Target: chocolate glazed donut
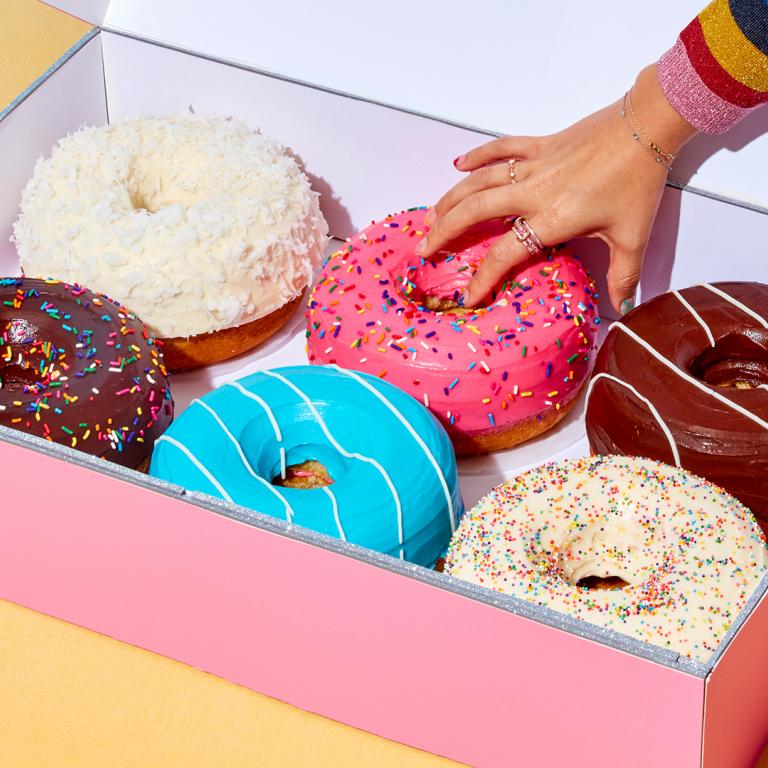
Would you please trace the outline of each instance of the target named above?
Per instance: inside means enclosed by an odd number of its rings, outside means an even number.
[[[757,283],[730,282],[701,285],[661,295],[640,306],[613,325],[599,353],[587,394],[586,424],[591,450],[596,454],[638,455],[685,468],[723,487],[753,511],[764,530],[768,532],[768,307],[768,286]]]
[[[173,407],[160,349],[146,333],[140,320],[114,301],[79,286],[54,281],[23,278],[0,278],[0,424],[134,468],[145,467],[156,438],[171,424]]]

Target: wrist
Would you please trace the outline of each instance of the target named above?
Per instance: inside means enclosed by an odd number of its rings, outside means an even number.
[[[652,64],[640,71],[631,91],[632,103],[639,122],[652,141],[668,153],[676,154],[685,143],[699,132],[681,117],[668,101],[660,84],[656,63]]]

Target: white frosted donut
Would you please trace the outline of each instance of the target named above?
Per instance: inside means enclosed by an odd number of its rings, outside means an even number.
[[[86,127],[60,141],[49,159],[40,159],[24,191],[14,233],[24,274],[74,281],[107,294],[132,308],[159,337],[186,337],[238,326],[268,315],[302,293],[322,256],[328,228],[319,210],[317,196],[295,161],[276,143],[255,132],[243,122],[185,114],[164,118],[132,117],[102,128]]]
[[[542,465],[494,489],[466,514],[451,543],[444,570],[451,575],[566,613],[602,627],[610,628],[701,661],[707,661],[754,590],[768,564],[768,557],[762,534],[751,513],[736,500],[716,486],[685,471],[654,461],[631,457],[601,456]],[[590,577],[620,579],[628,584],[622,588],[594,589],[579,584]]]

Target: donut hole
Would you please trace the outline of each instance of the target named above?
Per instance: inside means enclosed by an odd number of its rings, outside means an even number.
[[[602,577],[596,576],[589,576],[581,579],[574,585],[579,588],[593,590],[612,590],[623,589],[631,585],[627,581],[617,576]]]
[[[6,365],[0,364],[0,389],[11,392],[24,391],[28,388],[34,386],[40,381],[40,377],[36,368],[27,363],[19,364],[15,362]]]
[[[768,331],[753,330],[731,333],[717,340],[714,346],[708,347],[694,358],[689,367],[691,373],[703,382],[712,386],[727,388],[750,389],[768,383]]]
[[[304,490],[325,487],[333,484],[333,480],[324,464],[314,459],[310,459],[299,463],[288,465],[285,469],[285,476],[279,474],[272,478],[272,484],[278,486]]]
[[[331,446],[317,442],[301,442],[291,447],[276,446],[277,450],[273,454],[264,475],[275,485],[303,489],[317,488],[333,484],[348,471],[347,460]],[[283,448],[284,458],[279,451]]]
[[[462,307],[462,296],[475,270],[475,265],[469,263],[465,254],[456,254],[441,252],[433,259],[418,265],[406,265],[400,274],[395,276],[395,282],[401,296],[409,302],[415,303],[423,311],[454,314],[459,316],[475,314],[479,309],[486,309],[491,304],[484,304],[471,308]],[[492,303],[505,285],[500,282],[491,294]]]
[[[153,215],[165,208],[175,205],[189,206],[200,199],[200,192],[196,182],[190,175],[190,168],[197,168],[202,160],[197,152],[190,148],[183,150],[172,158],[167,158],[156,153],[134,158],[128,170],[126,181],[126,186],[131,206],[136,212]]]
[[[7,324],[4,331],[0,336],[0,389],[8,391],[26,391],[37,386],[43,386],[59,377],[62,372],[57,361],[65,356],[62,350],[52,342],[39,339],[40,329],[34,324],[20,319]]]
[[[458,315],[469,315],[492,305],[504,290],[507,280],[500,281],[489,294],[489,302],[469,309],[461,307],[461,297],[494,239],[508,231],[509,226],[505,219],[499,219],[472,227],[429,260],[422,259],[414,252],[406,262],[392,275],[396,288],[403,298],[418,305],[424,311],[448,313]],[[414,247],[419,240],[415,238]]]
[[[346,456],[333,445],[309,407],[303,402],[293,402],[275,407],[268,413],[264,410],[258,413],[243,426],[239,436],[239,442],[244,455],[255,473],[272,484],[301,489],[319,488],[342,480],[353,468],[355,460]],[[350,453],[356,451],[369,456],[371,448],[360,434],[359,425],[365,424],[366,414],[347,404],[332,404],[315,401],[313,405],[321,415],[330,421],[330,412],[343,406],[353,433],[348,434],[334,433],[336,440]],[[318,484],[318,479],[326,477],[328,481]],[[275,431],[275,423],[280,425],[279,431]]]
[[[142,162],[134,162],[129,171],[127,181],[127,188],[131,206],[137,213],[154,214],[165,206],[163,191],[168,189],[162,171],[152,180]]]
[[[150,203],[143,195],[142,190],[129,191],[129,196],[131,205],[136,212],[153,214],[160,208],[152,208]]]
[[[631,543],[638,540],[634,525],[624,520],[613,520],[607,515],[570,534],[558,547],[556,567],[564,581],[576,588],[594,590],[615,590],[624,589],[642,581],[644,577],[643,570],[647,565],[645,558],[636,556],[636,545]]]

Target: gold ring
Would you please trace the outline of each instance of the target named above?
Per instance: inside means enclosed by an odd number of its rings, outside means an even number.
[[[512,230],[515,234],[517,238],[525,247],[531,256],[536,256],[544,250],[543,244],[526,219],[522,217],[519,217],[514,221]]]
[[[509,179],[510,183],[517,183],[515,164],[517,162],[517,158],[511,158],[508,160],[509,168]]]

